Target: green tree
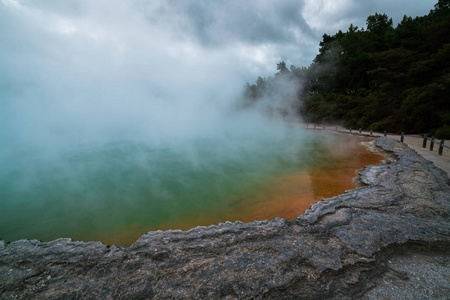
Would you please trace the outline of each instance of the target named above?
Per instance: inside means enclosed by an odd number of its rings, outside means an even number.
[[[297,104],[295,110],[302,114],[305,120],[316,122],[334,122],[339,120],[346,126],[395,132],[410,132],[446,135],[450,127],[450,102],[447,97],[450,92],[450,0],[439,0],[427,16],[413,18],[406,16],[395,29],[392,20],[385,14],[376,13],[367,18],[367,30],[359,29],[351,24],[346,32],[338,31],[335,35],[324,34],[319,44],[319,53],[308,68],[298,68],[292,65],[289,72],[284,62],[277,63],[278,76],[266,79],[258,78],[256,85],[248,86],[248,94],[258,99],[263,95],[266,99],[273,95],[280,99],[280,84],[288,82],[298,85],[298,97],[304,102],[300,111]]]
[[[388,49],[391,45],[393,41],[393,23],[392,19],[385,14],[380,14],[376,13],[375,15],[372,15],[367,18],[366,23],[369,34],[370,39],[372,43],[371,48],[375,51],[382,51]]]
[[[277,66],[277,70],[279,70],[279,73],[289,73],[289,70],[288,70],[284,61],[282,61],[278,63]]]
[[[435,6],[436,9],[450,9],[450,0],[439,0],[437,4]]]
[[[389,17],[385,14],[380,14],[376,13],[375,15],[372,15],[367,18],[366,23],[368,31],[369,31],[378,35],[383,35],[388,31],[393,29],[393,23],[392,18],[387,18]]]

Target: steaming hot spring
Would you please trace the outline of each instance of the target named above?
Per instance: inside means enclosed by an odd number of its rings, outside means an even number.
[[[382,157],[367,150],[361,143],[363,139],[359,137],[329,134],[305,130],[301,125],[288,127],[276,122],[263,126],[251,122],[246,125],[229,126],[218,132],[186,138],[184,134],[163,139],[152,136],[119,135],[96,141],[73,141],[66,146],[44,143],[48,148],[17,144],[0,152],[3,163],[0,174],[0,236],[9,241],[25,238],[47,241],[62,237],[86,241],[99,240],[107,244],[123,245],[132,243],[141,235],[150,230],[187,229],[197,226],[237,220],[247,222],[278,217],[293,219],[318,200],[336,195],[355,187],[352,180],[356,175],[355,171],[365,165],[378,163]]]

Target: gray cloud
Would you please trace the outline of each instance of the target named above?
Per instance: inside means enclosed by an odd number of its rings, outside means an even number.
[[[369,1],[342,0],[336,1],[327,0],[239,1],[182,1],[178,0],[164,1],[135,0],[131,1],[93,1],[79,0],[60,1],[2,0],[2,17],[15,18],[7,7],[18,6],[26,10],[26,14],[37,22],[48,17],[59,19],[59,30],[70,31],[74,22],[85,26],[84,31],[90,31],[91,36],[104,36],[120,43],[120,37],[127,36],[126,42],[135,42],[130,46],[147,48],[153,56],[154,49],[165,45],[172,49],[181,46],[199,48],[207,55],[214,51],[225,48],[232,55],[244,61],[244,67],[248,69],[246,79],[259,75],[265,76],[274,72],[276,61],[287,60],[299,66],[308,66],[317,52],[319,42],[323,33],[333,34],[339,30],[345,31],[351,23],[364,28],[366,17],[376,12],[387,13],[396,22],[400,21],[404,14],[413,16],[427,14],[436,1],[429,0]],[[79,47],[80,40],[67,40]],[[8,34],[9,29],[4,29],[1,34]],[[30,50],[40,47],[37,42]],[[165,49],[161,49],[160,54],[164,57]],[[85,43],[91,43],[88,38]]]
[[[237,42],[252,43],[291,43],[297,39],[292,33],[292,29],[303,30],[305,34],[310,34],[309,29],[302,16],[303,1],[254,1],[250,3],[235,0],[226,2],[212,1],[167,1],[148,4],[142,2],[139,4],[146,8],[144,12],[151,23],[159,22],[169,27],[174,27],[177,31],[181,31],[197,41],[206,45],[220,45]]]
[[[391,1],[387,0],[373,1],[339,0],[334,1],[328,0],[306,0],[303,14],[310,27],[318,34],[333,34],[339,30],[346,31],[351,23],[361,28],[367,26],[365,24],[367,16],[377,13],[386,13],[389,17],[393,18],[394,25],[401,21],[404,15],[416,17],[427,14],[434,6],[437,0],[401,0]]]
[[[389,17],[393,18],[395,27],[402,19],[404,15],[415,17],[416,16],[422,16],[428,14],[430,10],[434,8],[434,5],[439,1],[435,0],[420,0],[398,1],[381,0],[379,1],[370,1],[367,3],[359,3],[357,7],[356,13],[361,14],[365,16],[362,20],[365,25],[366,16],[371,15],[377,12],[380,13],[386,13]]]

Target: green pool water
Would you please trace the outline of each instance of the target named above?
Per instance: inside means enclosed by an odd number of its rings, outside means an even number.
[[[239,203],[228,199],[239,199],[239,194],[258,187],[273,175],[299,171],[313,164],[323,163],[331,140],[331,136],[308,134],[298,128],[293,128],[278,136],[260,136],[253,139],[232,137],[197,139],[184,143],[157,146],[150,141],[119,139],[102,143],[80,144],[50,153],[31,149],[17,149],[2,154],[0,176],[0,238],[10,241],[25,238],[47,241],[62,237],[87,240],[115,241],[114,236],[126,236],[128,231],[131,240],[148,231],[157,228],[162,224],[200,214],[219,217]]]

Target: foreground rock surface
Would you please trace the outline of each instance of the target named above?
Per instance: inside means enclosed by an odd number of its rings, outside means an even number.
[[[97,242],[76,242],[69,239],[60,239],[45,243],[34,240],[21,240],[7,244],[0,240],[0,298],[7,299],[71,299],[75,298],[92,299],[188,298],[209,299],[261,299],[266,298],[289,299],[325,299],[329,298],[350,299],[360,298],[369,299],[389,297],[389,289],[396,287],[394,296],[411,291],[415,286],[406,284],[415,280],[410,274],[414,269],[407,266],[416,256],[418,261],[442,267],[438,273],[439,279],[435,281],[429,298],[445,298],[449,290],[448,255],[445,250],[450,246],[450,197],[449,180],[445,173],[400,143],[386,138],[379,138],[375,141],[378,147],[388,152],[386,165],[368,166],[359,173],[362,186],[338,196],[318,202],[303,214],[292,221],[281,219],[248,223],[225,223],[217,226],[199,227],[186,231],[164,231],[150,232],[128,247],[109,247]]]

